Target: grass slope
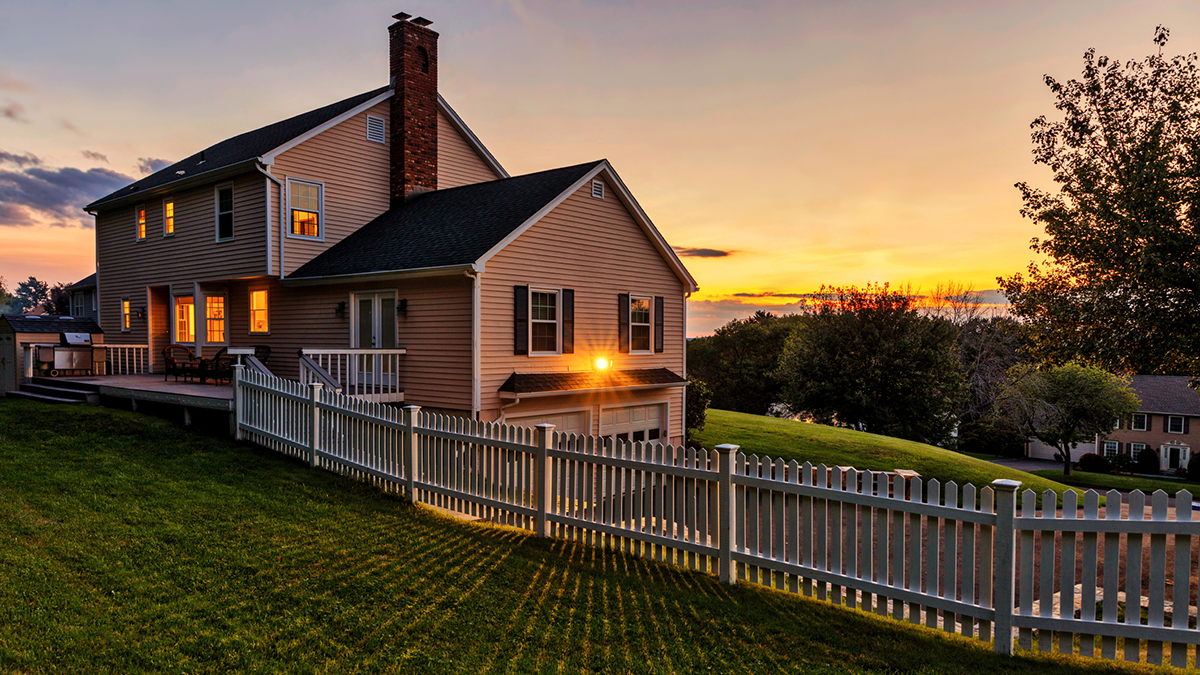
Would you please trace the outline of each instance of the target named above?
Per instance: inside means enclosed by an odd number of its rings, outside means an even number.
[[[391,495],[249,445],[184,431],[160,419],[101,408],[57,407],[0,398],[0,671],[31,673],[241,672],[590,673],[736,672],[1021,673],[1150,672],[1150,667],[1055,656],[997,657],[983,644],[747,585],[723,586],[710,576],[562,541],[538,539],[511,529],[451,520]]]
[[[742,452],[817,464],[852,466],[861,470],[888,471],[899,469],[914,469],[925,479],[936,478],[944,484],[952,480],[961,485],[970,483],[982,488],[999,477],[1023,482],[1022,489],[1030,488],[1039,493],[1049,488],[1060,494],[1071,488],[1059,482],[930,445],[884,436],[821,425],[720,410],[709,410],[705,427],[697,439],[706,449],[725,442],[740,445]]]

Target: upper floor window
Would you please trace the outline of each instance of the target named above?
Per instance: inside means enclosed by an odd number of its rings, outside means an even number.
[[[321,183],[289,179],[289,207],[291,215],[291,235],[297,237],[320,239],[323,235],[322,229],[323,201],[323,187]]]
[[[79,316],[85,313],[84,305],[84,298],[85,294],[81,292],[76,292],[71,295],[71,311],[74,316]]]
[[[630,353],[651,353],[651,309],[653,301],[653,297],[643,297],[631,296],[630,307]]]
[[[124,332],[131,330],[131,308],[130,301],[126,298],[121,299],[121,330]]]
[[[173,200],[167,200],[163,202],[164,232],[164,236],[173,236],[175,227],[175,204]]]
[[[618,343],[620,352],[635,354],[650,354],[664,351],[664,334],[663,319],[664,303],[662,297],[618,294]]]
[[[531,353],[558,353],[559,318],[558,309],[558,291],[531,290],[530,296],[531,346]]]
[[[263,290],[253,290],[250,294],[250,333],[269,333],[268,304],[268,290]]]
[[[1167,432],[1170,433],[1180,434],[1185,433],[1185,418],[1181,416],[1169,416],[1167,420]]]
[[[139,241],[146,239],[146,210],[144,205],[140,205],[135,208],[136,230],[136,236]]]
[[[206,342],[221,344],[226,342],[225,307],[225,298],[221,295],[214,295],[205,297],[206,309]]]
[[[177,296],[175,300],[175,343],[193,343],[195,339],[195,322],[194,301],[192,296]]]
[[[382,117],[378,117],[373,115],[366,115],[367,129],[367,140],[379,143],[386,143],[385,130],[385,121]]]
[[[217,241],[231,240],[234,236],[234,215],[233,184],[227,184],[216,187],[216,218],[217,230],[216,237]]]
[[[1139,414],[1133,414],[1130,429],[1136,431],[1146,431],[1148,428],[1148,418],[1146,414],[1137,413]]]

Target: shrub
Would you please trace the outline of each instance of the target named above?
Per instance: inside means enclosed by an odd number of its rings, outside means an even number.
[[[1086,453],[1078,460],[1078,467],[1081,471],[1099,473],[1111,473],[1113,466],[1109,459],[1101,455],[1094,453]]]
[[[1127,454],[1118,454],[1112,458],[1111,462],[1112,470],[1121,473],[1128,473],[1133,471],[1134,467],[1134,462],[1132,457]]]
[[[686,402],[686,418],[685,425],[688,444],[692,442],[693,434],[703,430],[706,422],[706,413],[713,396],[713,392],[704,381],[688,376],[689,383]]]
[[[1157,452],[1153,449],[1147,448],[1140,453],[1135,464],[1135,469],[1138,473],[1149,474],[1155,474],[1159,473],[1159,457]]]
[[[1196,482],[1200,482],[1200,456],[1193,455],[1188,464],[1187,469],[1187,478],[1191,481]]]
[[[964,423],[959,429],[957,450],[964,452],[983,453],[1007,457],[1023,457],[1025,452],[1025,437],[1011,420],[998,416],[987,416]]]

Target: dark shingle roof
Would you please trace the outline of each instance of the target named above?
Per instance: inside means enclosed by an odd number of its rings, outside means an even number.
[[[1139,375],[1131,377],[1131,388],[1141,400],[1140,410],[1144,412],[1181,415],[1200,416],[1200,394],[1189,386],[1190,377],[1185,376],[1166,376]]]
[[[391,87],[385,86],[225,140],[209,147],[89,204],[85,209],[92,210],[119,198],[213,171],[259,157],[297,137],[386,92]],[[180,170],[185,171],[184,175],[176,174]],[[203,153],[204,162],[199,161]]]
[[[638,386],[671,386],[686,383],[686,379],[665,368],[603,372],[514,373],[500,386],[499,391],[519,394],[542,392],[584,390]]]
[[[92,274],[67,287],[66,290],[81,290],[89,288],[96,288],[96,280],[97,276],[96,273],[92,273]]]
[[[315,278],[471,264],[599,164],[601,161],[421,194],[402,205],[389,210],[290,274],[287,279]]]
[[[34,333],[85,333],[98,334],[103,332],[93,319],[52,315],[37,316],[15,315],[1,315],[0,317],[9,323],[15,332]]]

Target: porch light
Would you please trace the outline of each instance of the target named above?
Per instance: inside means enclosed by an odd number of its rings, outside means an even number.
[[[339,301],[335,309],[335,315],[339,318],[344,318],[346,313],[347,303],[344,301]]]
[[[605,370],[609,368],[612,364],[612,362],[606,358],[600,357],[595,360],[594,365],[597,370]]]

